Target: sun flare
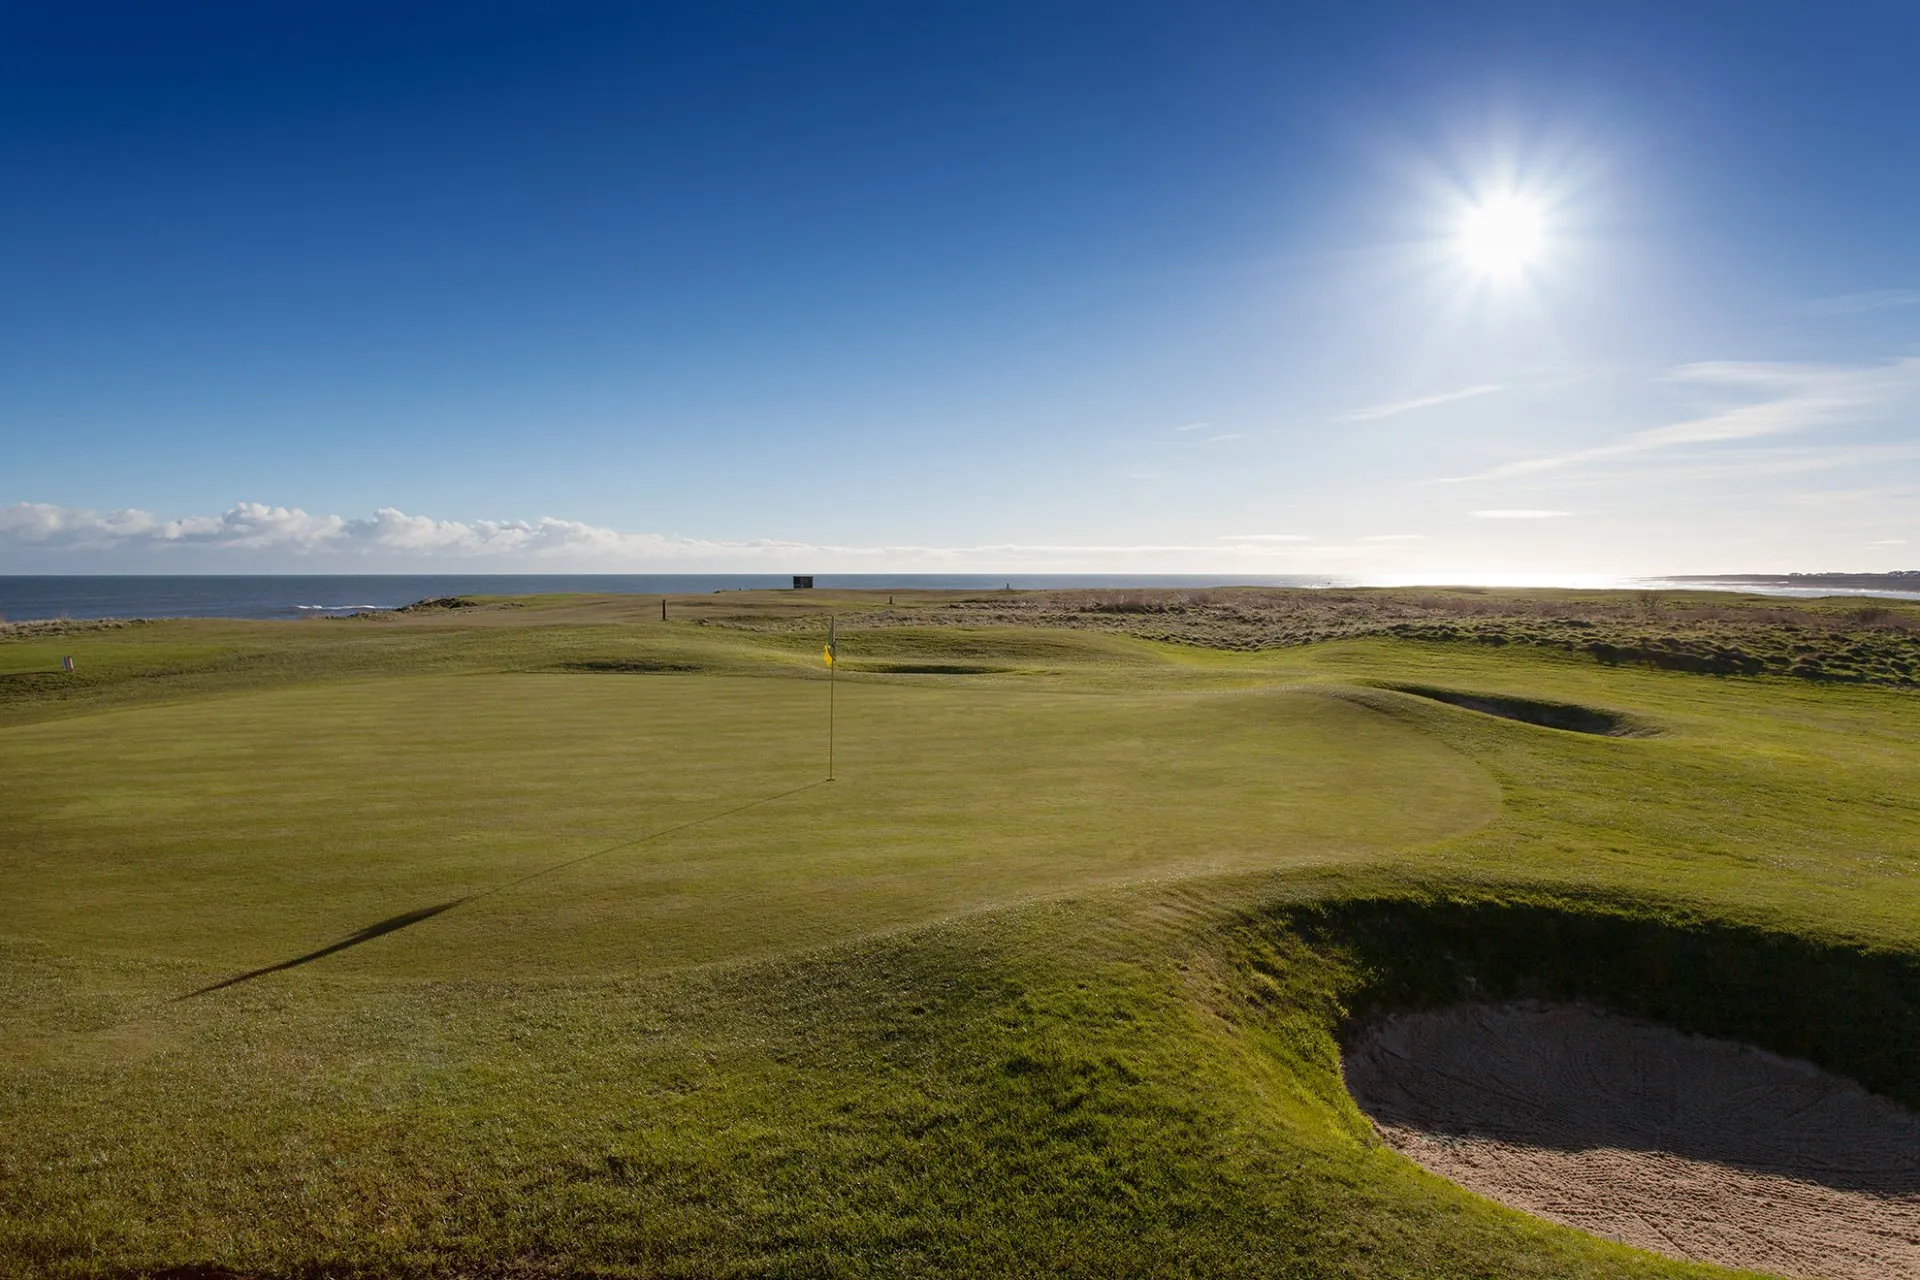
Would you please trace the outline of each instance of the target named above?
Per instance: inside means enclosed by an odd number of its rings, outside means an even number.
[[[1461,226],[1457,249],[1465,262],[1481,273],[1506,275],[1517,273],[1538,260],[1545,241],[1544,215],[1538,203],[1517,195],[1499,195],[1486,198],[1469,210]]]

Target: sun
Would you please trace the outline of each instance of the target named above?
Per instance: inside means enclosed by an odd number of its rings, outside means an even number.
[[[1503,194],[1484,198],[1468,210],[1460,228],[1456,249],[1464,262],[1479,272],[1494,275],[1515,275],[1539,259],[1546,240],[1544,211],[1537,202],[1518,195]]]

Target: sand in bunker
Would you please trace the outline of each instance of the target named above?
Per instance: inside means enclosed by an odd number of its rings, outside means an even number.
[[[1344,1058],[1347,1086],[1389,1144],[1431,1171],[1512,1207],[1674,1257],[1806,1277],[1920,1277],[1920,1117],[1808,1064],[1579,1006],[1468,1005],[1383,1019],[1362,1034]]]

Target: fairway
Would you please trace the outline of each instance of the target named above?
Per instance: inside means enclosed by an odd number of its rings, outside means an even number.
[[[841,599],[835,781],[825,781],[827,693],[817,618],[774,596],[680,605],[691,620],[662,622],[619,600],[510,601],[347,624],[170,623],[11,638],[0,656],[0,1277],[196,1278],[1117,1275],[1485,1277],[1705,1275],[1709,1272],[1514,1211],[1426,1172],[1382,1140],[1343,1085],[1341,1051],[1373,1018],[1470,1002],[1571,1002],[1808,1061],[1872,1090],[1881,1109],[1920,1106],[1920,706],[1907,689],[1630,667],[1563,650],[1366,637],[1242,654],[1076,629],[920,625]],[[45,674],[77,649],[74,678]]]

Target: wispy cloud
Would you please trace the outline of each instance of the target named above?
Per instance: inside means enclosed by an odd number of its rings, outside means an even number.
[[[1236,432],[1230,432],[1209,437],[1206,442],[1210,444],[1234,440],[1243,438],[1244,433]]]
[[[1473,386],[1418,398],[1372,406],[1351,412],[1342,416],[1339,421],[1367,421],[1387,418],[1443,404],[1496,393],[1504,389],[1503,384],[1481,384]]]
[[[1380,543],[1403,542],[1425,540],[1426,535],[1414,534],[1378,534],[1361,537],[1363,542]]]
[[[1559,518],[1571,515],[1569,511],[1542,509],[1482,509],[1467,513],[1475,518],[1488,519],[1526,520]]]
[[[1873,505],[1899,502],[1910,506],[1913,498],[1920,493],[1920,489],[1910,485],[1891,485],[1810,491],[1791,494],[1785,498],[1786,503],[1796,506],[1827,509],[1834,508],[1859,510]]]
[[[1813,315],[1836,315],[1920,305],[1920,289],[1883,289],[1814,300],[1805,305],[1804,310]]]
[[[1173,428],[1177,432],[1189,432],[1201,430],[1211,426],[1211,422],[1195,422]]]
[[[1875,540],[1866,544],[1870,547],[1878,547],[1901,546],[1908,545],[1908,539],[1900,538]]]
[[[1314,541],[1314,535],[1270,533],[1253,533],[1247,534],[1220,535],[1220,540],[1257,543],[1293,543]]]
[[[1661,479],[1693,482],[1755,476],[1788,475],[1863,467],[1881,467],[1887,464],[1920,460],[1920,444],[1872,445],[1836,445],[1749,450],[1736,457],[1714,462],[1663,469]]]
[[[1876,366],[1817,366],[1748,362],[1699,363],[1680,367],[1668,376],[1673,380],[1724,391],[1763,394],[1766,398],[1696,418],[1634,432],[1610,444],[1506,463],[1473,475],[1445,478],[1441,483],[1497,479],[1538,473],[1583,463],[1628,458],[1682,446],[1718,444],[1804,431],[1843,423],[1872,410],[1920,393],[1920,357],[1909,357]]]

